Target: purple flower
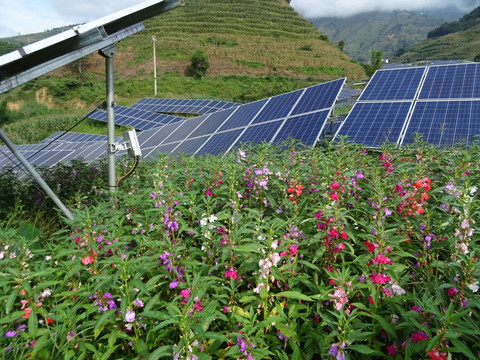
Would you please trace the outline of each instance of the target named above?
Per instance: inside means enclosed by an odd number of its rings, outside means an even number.
[[[103,297],[106,299],[108,299],[112,297],[112,294],[107,292],[108,293],[105,293]]]
[[[329,354],[335,357],[337,356],[338,352],[338,345],[334,343],[335,344],[332,344],[329,350]]]
[[[135,312],[131,309],[127,309],[126,311],[125,318],[125,322],[130,323],[134,322],[135,320]]]
[[[10,330],[6,332],[5,332],[4,336],[10,338],[15,337],[19,334],[18,333],[17,331]]]
[[[169,284],[169,288],[171,289],[175,289],[174,288],[178,287],[178,282],[175,280],[174,280]]]
[[[114,300],[112,299],[111,299],[107,301],[107,303],[109,307],[109,309],[113,309],[117,308],[117,306]]]
[[[133,303],[135,307],[136,306],[138,308],[142,308],[144,305],[144,303],[137,297],[134,301]]]

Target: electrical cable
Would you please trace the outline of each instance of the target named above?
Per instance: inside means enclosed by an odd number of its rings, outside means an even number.
[[[138,165],[139,161],[139,157],[136,153],[134,156],[134,163],[128,172],[124,175],[116,180],[116,186],[119,186],[120,182],[121,182],[125,179],[131,175]]]
[[[94,112],[97,110],[95,109],[82,117],[78,122],[67,130],[65,131],[57,137],[53,139],[44,146],[39,149],[34,153],[26,158],[26,160],[28,160],[33,157],[46,148],[55,142],[68,133],[86,119]],[[12,167],[11,171],[15,170],[15,169],[21,165],[21,163],[18,163],[18,164],[13,167]]]

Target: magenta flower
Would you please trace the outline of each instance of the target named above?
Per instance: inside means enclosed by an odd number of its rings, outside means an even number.
[[[412,341],[416,343],[421,341],[429,339],[429,337],[425,332],[421,331],[418,331],[412,335]]]
[[[19,334],[18,333],[17,331],[10,330],[6,332],[5,331],[4,337],[10,338],[15,337]]]
[[[184,297],[186,301],[187,298],[188,300],[188,298],[190,294],[190,289],[188,288],[181,290],[180,295]]]
[[[125,318],[125,322],[130,323],[134,322],[135,320],[135,312],[131,309],[127,309],[126,311]]]
[[[391,279],[389,276],[381,274],[382,273],[374,273],[369,276],[373,283],[380,284],[384,284],[388,283]]]
[[[235,279],[233,280],[237,279],[237,271],[232,268],[231,268],[225,272],[225,277],[228,278]]]
[[[448,289],[447,292],[450,297],[451,297],[458,293],[459,292],[457,288],[453,287],[452,287]]]

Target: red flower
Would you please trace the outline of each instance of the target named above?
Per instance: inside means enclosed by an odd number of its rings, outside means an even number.
[[[376,247],[377,247],[376,244],[374,244],[369,241],[364,241],[365,246],[366,245],[369,252],[374,252]]]
[[[447,353],[445,352],[441,352],[438,350],[434,348],[426,355],[430,357],[434,360],[447,360]]]
[[[54,320],[50,318],[47,318],[46,320],[47,324],[50,324],[54,322]]]
[[[425,333],[422,331],[418,331],[412,335],[412,341],[416,343],[421,341],[429,339],[429,336]]]

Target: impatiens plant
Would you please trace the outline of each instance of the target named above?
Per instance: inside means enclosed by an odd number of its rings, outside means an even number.
[[[468,148],[438,149],[419,142],[410,148],[370,150],[340,142],[323,147],[307,148],[300,144],[260,145],[238,149],[223,157],[159,156],[145,163],[113,193],[97,189],[105,197],[74,207],[75,219],[62,230],[46,237],[28,223],[17,228],[5,223],[0,232],[0,322],[2,327],[0,350],[2,358],[11,359],[257,359],[358,359],[381,358],[478,359],[480,355],[480,310],[479,281],[480,148],[475,144]]]

